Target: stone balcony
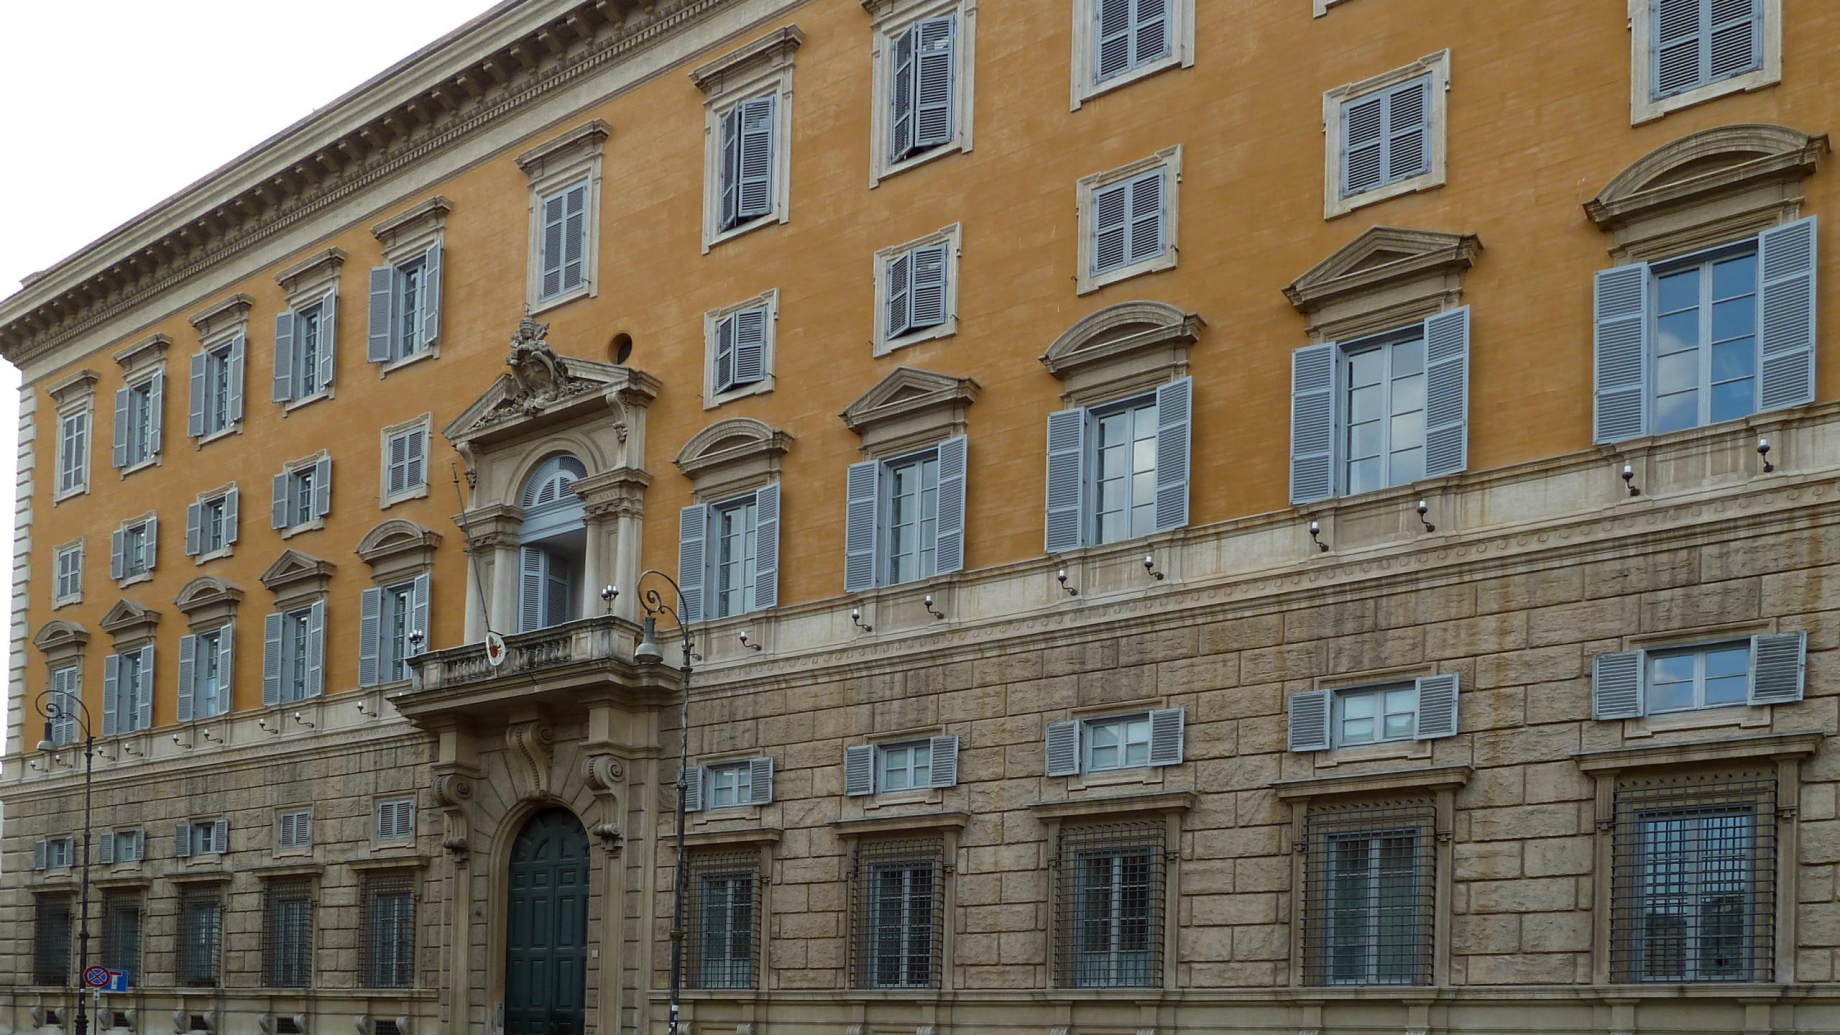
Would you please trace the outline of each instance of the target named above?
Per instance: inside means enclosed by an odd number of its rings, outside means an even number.
[[[556,705],[580,705],[618,698],[656,698],[676,692],[678,674],[665,666],[637,666],[632,660],[641,627],[624,619],[604,614],[548,628],[505,636],[506,656],[496,667],[489,662],[484,641],[423,654],[410,660],[411,687],[390,700],[408,719],[422,725],[437,724],[449,718],[508,717],[514,713]]]

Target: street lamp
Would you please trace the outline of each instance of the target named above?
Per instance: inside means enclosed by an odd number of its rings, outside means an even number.
[[[664,651],[658,640],[657,617],[668,614],[675,622],[681,646],[680,676],[682,700],[680,723],[680,766],[677,778],[676,826],[676,847],[672,927],[670,932],[671,956],[669,1015],[669,1034],[678,1035],[683,971],[685,904],[687,893],[687,870],[685,856],[689,706],[689,688],[694,654],[694,642],[683,612],[683,594],[680,586],[668,574],[652,569],[640,574],[641,585],[647,576],[656,576],[669,584],[675,595],[675,604],[667,603],[656,588],[644,590],[640,596],[644,612],[641,641],[634,649],[634,663],[650,666],[664,662]]]
[[[87,1035],[88,1021],[80,978],[88,968],[88,929],[89,874],[91,831],[91,791],[95,746],[90,714],[80,698],[64,691],[46,690],[36,696],[34,708],[45,720],[43,737],[37,746],[38,752],[52,753],[59,747],[55,742],[55,724],[67,721],[76,722],[82,735],[84,763],[84,803],[79,925],[79,983],[74,1035]]]

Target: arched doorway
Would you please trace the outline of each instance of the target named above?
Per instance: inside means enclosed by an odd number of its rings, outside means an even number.
[[[509,864],[506,953],[505,1032],[509,1035],[579,1035],[583,1032],[588,898],[590,874],[588,838],[580,822],[565,809],[548,809],[528,820],[514,843]]]
[[[567,486],[586,475],[586,467],[574,455],[559,453],[544,459],[528,476],[520,499],[524,514],[520,530],[520,594],[518,631],[529,631],[562,624],[579,617],[577,582],[584,572],[586,543],[583,502]]]

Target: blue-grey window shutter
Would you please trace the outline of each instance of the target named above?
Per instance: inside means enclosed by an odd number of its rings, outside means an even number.
[[[373,363],[388,363],[393,357],[392,339],[395,322],[392,314],[395,298],[396,269],[392,266],[385,265],[371,268],[369,276],[368,302],[367,359]]]
[[[1653,70],[1653,95],[1658,99],[1691,89],[1704,83],[1701,47],[1706,28],[1702,19],[1704,0],[1652,0],[1651,47],[1650,57]]]
[[[1643,651],[1634,650],[1602,654],[1594,656],[1592,668],[1592,717],[1597,720],[1611,720],[1640,717],[1644,709],[1643,681],[1645,664]]]
[[[1647,434],[1647,395],[1650,322],[1650,272],[1645,262],[1600,271],[1594,276],[1595,378],[1594,439],[1601,444]]]
[[[162,451],[163,433],[163,401],[165,374],[163,370],[156,370],[149,383],[150,387],[148,398],[148,438],[150,455],[158,454]]]
[[[110,654],[105,657],[103,691],[103,737],[116,736],[123,731],[120,677],[120,654]],[[65,693],[69,692],[68,684],[60,686]]]
[[[1292,364],[1291,501],[1294,505],[1332,497],[1335,488],[1336,388],[1337,348],[1332,342],[1295,349]]]
[[[955,16],[948,15],[919,22],[911,31],[917,34],[914,146],[916,150],[939,146],[951,142],[953,130],[953,104],[955,29]]]
[[[1815,216],[1764,231],[1759,237],[1761,284],[1759,306],[1761,317],[1759,377],[1759,410],[1772,410],[1813,402],[1815,380],[1816,272],[1817,230]]]
[[[844,793],[848,796],[860,796],[872,794],[874,790],[874,770],[875,748],[871,745],[850,745],[845,748],[844,773]]]
[[[1052,413],[1048,416],[1047,429],[1045,552],[1054,554],[1076,549],[1083,544],[1086,521],[1086,475],[1085,471],[1087,410],[1077,407]]]
[[[129,432],[129,389],[121,388],[115,394],[113,438],[112,467],[119,468],[127,466],[127,447]]]
[[[753,805],[762,805],[771,803],[773,799],[774,760],[769,755],[752,758],[749,763],[750,783],[749,795],[746,804]]]
[[[150,644],[139,649],[140,659],[135,696],[135,722],[133,728],[139,730],[151,729],[156,669],[155,648]]]
[[[703,811],[703,786],[705,770],[703,766],[689,766],[683,770],[685,808],[686,812]]]
[[[186,538],[185,552],[187,556],[196,556],[201,552],[200,545],[203,503],[194,502],[187,505]]]
[[[914,109],[916,76],[915,57],[918,35],[918,27],[912,27],[892,37],[892,79],[890,89],[890,161],[899,161],[909,156],[914,150]]]
[[[734,313],[717,320],[715,330],[716,334],[713,387],[718,394],[735,387],[735,341],[737,317]]]
[[[422,335],[421,348],[432,348],[438,340],[440,332],[441,282],[444,256],[442,241],[435,241],[425,252],[423,267],[424,272],[420,314]]]
[[[330,457],[321,457],[316,463],[314,469],[314,512],[309,519],[318,519],[326,517],[330,510],[330,498],[332,487],[332,462]]]
[[[158,530],[159,520],[156,516],[147,519],[145,523],[145,561],[146,569],[150,571],[155,569],[157,564]]]
[[[520,547],[520,586],[519,631],[529,631],[542,628],[544,624],[542,607],[547,555],[540,547]]]
[[[1192,389],[1192,378],[1182,378],[1157,389],[1158,423],[1156,443],[1155,505],[1156,531],[1163,531],[1187,526],[1189,519]]]
[[[904,334],[910,329],[911,311],[910,295],[912,274],[912,258],[910,252],[903,252],[887,260],[886,270],[885,338],[892,339]]]
[[[1326,750],[1330,745],[1329,728],[1330,690],[1313,690],[1293,692],[1288,699],[1287,731],[1288,751],[1299,752]]]
[[[1172,765],[1182,763],[1184,756],[1184,742],[1185,712],[1183,708],[1154,709],[1150,713],[1150,742],[1148,763],[1152,766]]]
[[[325,390],[334,384],[336,365],[337,291],[326,294],[321,307],[321,323],[317,383],[313,387],[315,391]]]
[[[1467,419],[1470,310],[1465,306],[1427,318],[1424,325],[1427,352],[1426,367],[1426,430],[1425,475],[1429,477],[1459,473],[1467,468]]]
[[[739,194],[737,205],[737,220],[742,221],[770,214],[773,200],[772,182],[774,142],[774,113],[777,102],[777,94],[742,101],[739,106],[741,123],[740,132]]]
[[[586,202],[589,185],[585,182],[567,190],[565,197],[565,210],[563,259],[561,275],[563,290],[571,290],[585,285],[585,258],[588,232]]]
[[[1753,705],[1768,705],[1803,700],[1806,663],[1806,632],[1798,632],[1759,635],[1752,637],[1751,680],[1749,703]]]
[[[936,326],[947,320],[947,282],[949,274],[949,243],[943,242],[915,249],[912,253],[912,281],[909,329],[917,329]]]
[[[1761,67],[1763,18],[1760,0],[1717,0],[1711,5],[1709,42],[1706,48],[1708,81],[1716,81]]]
[[[280,703],[281,689],[282,648],[284,615],[277,612],[266,615],[264,630],[263,702],[266,707]]]
[[[541,271],[539,296],[546,299],[560,294],[564,289],[562,279],[563,273],[564,236],[566,217],[566,191],[558,191],[543,198],[541,204],[543,227],[541,254]]]
[[[287,528],[293,523],[290,519],[290,494],[289,489],[290,475],[285,471],[272,477],[271,527],[278,529]]]
[[[372,587],[361,590],[360,608],[359,685],[363,687],[375,686],[379,681],[383,593],[382,588]]]
[[[407,643],[407,656],[416,656],[427,650],[431,638],[430,621],[430,593],[431,579],[429,574],[425,573],[417,576],[413,581],[411,589],[411,611],[409,625],[410,632],[419,632],[423,640],[419,645],[413,642]]]
[[[755,494],[756,521],[755,526],[755,609],[762,610],[777,606],[777,579],[780,515],[780,485],[776,482],[760,488]]]
[[[208,714],[214,716],[226,713],[229,709],[234,683],[234,656],[235,628],[234,623],[227,623],[222,628],[218,641],[218,667],[219,677],[215,699],[209,702]]]
[[[228,353],[227,372],[228,389],[226,423],[231,424],[241,423],[244,415],[245,370],[246,366],[246,334],[239,332],[232,338]]]
[[[721,229],[731,228],[738,220],[739,209],[741,146],[741,107],[738,103],[722,115],[720,121],[720,209],[719,216]]]
[[[179,858],[186,858],[191,856],[191,822],[183,820],[176,822],[174,844],[174,855]]]
[[[226,818],[220,818],[213,821],[213,846],[217,854],[227,853],[229,849],[228,840],[228,822]]]
[[[110,578],[118,581],[125,576],[125,530],[118,528],[112,532],[111,539]]]
[[[233,487],[227,491],[224,497],[224,540],[227,546],[236,543],[238,537],[239,511],[239,490]]]
[[[1383,186],[1386,143],[1385,124],[1385,94],[1377,94],[1349,100],[1342,105],[1342,187],[1344,196],[1352,196]]]
[[[734,332],[733,347],[733,371],[730,387],[757,383],[764,379],[764,354],[767,329],[767,310],[762,307],[745,310],[732,315]]]
[[[99,842],[98,861],[104,865],[112,865],[115,861],[115,834],[111,831],[104,831],[99,836]]]
[[[1160,168],[1133,178],[1129,183],[1130,232],[1127,263],[1133,264],[1156,258],[1164,253],[1166,236],[1164,223],[1165,169]]]
[[[1080,770],[1079,721],[1060,721],[1048,724],[1045,733],[1045,775],[1051,777],[1078,775]]]
[[[189,634],[181,637],[179,645],[177,706],[177,721],[183,723],[192,721],[195,711],[197,636]]]
[[[208,353],[200,352],[190,356],[188,435],[195,438],[202,436],[205,431],[206,379],[206,371],[208,364]]]
[[[1171,0],[1135,0],[1132,25],[1132,47],[1131,64],[1134,69],[1164,56],[1169,52],[1169,7]]]
[[[938,471],[935,574],[949,574],[962,570],[964,562],[967,461],[967,437],[961,435],[947,439],[938,446]]]
[[[1423,740],[1436,739],[1455,735],[1458,729],[1459,676],[1454,672],[1423,677],[1416,680],[1418,707],[1416,739]]]
[[[872,460],[850,464],[847,477],[845,591],[854,592],[871,588],[876,584],[879,511],[880,464]]]
[[[955,735],[942,735],[929,738],[930,777],[929,787],[942,788],[955,786],[958,782],[958,765],[959,737]]]
[[[709,564],[707,553],[709,509],[705,504],[693,504],[680,510],[680,527],[678,581],[684,622],[701,622],[703,615],[704,592]]]
[[[32,865],[34,870],[44,870],[48,868],[48,842],[44,838],[34,842],[33,851],[33,860]]]
[[[1133,0],[1095,0],[1096,36],[1096,81],[1101,81],[1129,70],[1132,66],[1133,36]]]
[[[1429,76],[1391,89],[1386,96],[1386,169],[1383,182],[1394,183],[1420,175],[1429,169]]]
[[[315,601],[310,606],[308,615],[307,636],[307,684],[305,693],[309,698],[322,695],[324,683],[325,601]]]
[[[1093,212],[1092,273],[1100,274],[1125,265],[1129,254],[1129,181],[1096,189],[1093,194]]]
[[[275,358],[273,374],[273,402],[290,402],[296,395],[292,382],[293,362],[293,341],[295,321],[295,315],[291,310],[279,313],[276,317],[275,328]]]

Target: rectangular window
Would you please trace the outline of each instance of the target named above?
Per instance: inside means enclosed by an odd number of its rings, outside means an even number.
[[[1763,63],[1763,0],[1651,0],[1652,96],[1656,101],[1760,69]]]
[[[394,359],[406,358],[420,352],[426,345],[423,335],[425,294],[427,287],[427,267],[424,258],[416,258],[395,267],[393,284],[395,324],[391,331],[391,354]]]
[[[1184,757],[1185,711],[1179,707],[1134,713],[1048,723],[1046,731],[1045,763],[1047,776],[1069,776],[1143,767],[1181,764]]]
[[[1754,245],[1736,251],[1654,268],[1653,432],[1661,433],[1742,418],[1757,411],[1758,262]]]
[[[73,903],[70,894],[37,895],[34,900],[33,951],[33,984],[61,987],[70,983],[72,970],[70,946],[72,934]]]
[[[202,426],[198,432],[203,435],[210,435],[227,429],[234,421],[232,406],[232,345],[228,343],[202,353],[202,397],[194,402],[202,416]]]
[[[1166,196],[1167,170],[1160,167],[1124,180],[1093,188],[1091,225],[1091,274],[1096,277],[1157,259],[1165,254]]]
[[[775,109],[779,99],[776,93],[739,101],[721,116],[720,185],[721,194],[720,231],[727,231],[772,213],[774,194],[772,179],[775,166]]]
[[[181,824],[185,829],[190,856],[195,857],[207,855],[224,854],[227,850],[227,823],[222,820],[196,820]]]
[[[1111,543],[1147,535],[1157,530],[1157,483],[1158,409],[1155,395],[1094,412],[1091,419],[1095,543]]]
[[[294,398],[302,399],[318,394],[325,386],[320,383],[321,351],[323,347],[323,308],[321,303],[315,303],[295,310],[293,349],[293,382],[297,387]]]
[[[752,795],[751,776],[752,764],[747,762],[706,767],[705,779],[705,803],[707,808],[723,808],[750,804]]]
[[[579,289],[585,285],[585,258],[588,230],[586,215],[589,185],[585,180],[543,195],[539,204],[542,221],[540,290],[539,301],[546,301]]]
[[[122,551],[121,578],[130,578],[146,574],[151,570],[154,558],[152,539],[154,526],[151,521],[140,521],[125,526],[122,531]]]
[[[888,257],[884,261],[884,315],[883,341],[887,342],[946,324],[948,320],[952,246],[950,242],[938,242],[914,247]]]
[[[1056,966],[1057,986],[1074,988],[1117,987],[1159,987],[1162,983],[1166,827],[1161,819],[1140,822],[1067,828],[1060,832],[1055,876],[1057,927]]]
[[[1390,340],[1351,346],[1343,351],[1346,420],[1344,449],[1347,492],[1353,494],[1414,482],[1424,477],[1426,405],[1425,344],[1421,327],[1415,327],[1409,334]]]
[[[276,881],[268,882],[264,891],[263,942],[263,978],[265,986],[273,988],[305,988],[311,986],[313,957],[313,909],[312,886],[306,881]]]
[[[230,546],[229,509],[229,495],[221,495],[199,502],[198,507],[198,534],[195,554],[201,556],[215,554]]]
[[[136,731],[150,725],[151,703],[147,698],[152,692],[152,651],[148,650],[131,650],[111,656],[117,668],[117,685],[116,729],[123,733]],[[143,714],[149,717],[145,725],[141,720]]]
[[[313,650],[311,638],[311,608],[302,608],[284,613],[282,625],[281,678],[282,701],[295,702],[303,700],[308,696],[310,663]]]
[[[691,987],[709,989],[743,989],[757,987],[758,904],[760,855],[754,852],[697,853],[690,858],[687,948],[691,956],[687,970]]]
[[[887,45],[891,48],[890,119],[889,162],[898,163],[953,142],[956,68],[955,60],[957,17],[949,15],[923,19],[893,34]]]
[[[409,988],[415,985],[414,952],[415,940],[416,904],[412,876],[404,874],[366,876],[362,883],[362,918],[360,975],[363,985],[370,988]]]
[[[45,843],[46,847],[45,860],[47,869],[69,869],[74,865],[75,849],[74,835],[48,839]]]
[[[130,988],[142,985],[141,953],[143,910],[142,900],[137,893],[104,891],[102,905],[102,965],[110,969],[127,972]]]
[[[104,834],[101,853],[103,863],[122,864],[137,863],[145,859],[145,831],[136,829],[111,831]]]
[[[229,625],[195,635],[194,660],[193,716],[200,718],[219,716],[229,710],[231,694],[231,673],[225,670],[228,640],[232,633]]]
[[[308,515],[314,515],[315,479],[315,470],[311,465],[292,472],[289,477],[289,505],[290,513],[298,517],[291,524],[300,524],[315,519]]]
[[[1346,746],[1416,739],[1418,723],[1418,691],[1416,683],[1335,692],[1334,698],[1335,746]]]
[[[755,609],[757,530],[758,509],[755,496],[750,495],[717,507],[714,514],[716,592],[714,617],[725,617],[747,613]]]
[[[937,454],[929,452],[889,462],[885,467],[887,510],[888,552],[884,560],[888,585],[932,577],[936,572],[938,512],[939,465]]]
[[[78,725],[76,717],[80,712],[80,666],[74,664],[53,669],[50,675],[50,688],[57,696],[52,699],[60,703],[59,716],[49,721],[50,737],[54,745],[62,746],[73,743],[78,739]]]
[[[55,550],[54,564],[55,576],[54,605],[80,600],[82,588],[83,544],[79,542],[59,547]]]
[[[158,377],[141,382],[126,389],[126,457],[123,466],[132,467],[152,459],[156,452],[154,431],[156,404],[156,388]]]
[[[918,741],[909,743],[876,746],[877,772],[877,789],[886,793],[932,787],[931,741]]]
[[[418,424],[413,427],[390,434],[386,441],[385,503],[426,488],[426,461],[428,441],[428,425]]]
[[[1096,71],[1095,82],[1104,82],[1160,61],[1171,54],[1171,0],[1092,0],[1097,23],[1094,39],[1096,48],[1093,67]]]
[[[1774,769],[1718,774],[1690,774],[1621,780],[1616,787],[1611,922],[1612,981],[1620,982],[1752,982],[1772,980],[1777,857]]]
[[[1751,648],[1748,640],[1689,649],[1647,652],[1646,714],[1653,714],[1747,704],[1749,697]]]
[[[88,461],[90,409],[86,406],[64,414],[59,418],[58,447],[58,495],[62,495],[83,490],[88,487]]]
[[[854,988],[937,988],[939,983],[941,938],[939,898],[944,843],[936,839],[904,842],[866,842],[856,848],[854,865]]]
[[[718,394],[761,382],[767,374],[766,364],[767,344],[771,319],[768,306],[758,306],[730,313],[717,320],[715,327],[712,388]]]
[[[312,813],[310,809],[293,809],[280,812],[277,816],[276,848],[281,850],[310,848],[312,844]]]
[[[414,801],[410,797],[379,801],[376,806],[378,840],[400,840],[413,838],[415,833],[415,820]]]
[[[182,887],[180,894],[175,976],[180,987],[217,987],[222,934],[222,903],[219,892],[215,887],[188,885]]]
[[[1342,102],[1342,191],[1345,196],[1353,196],[1424,175],[1430,171],[1432,76],[1427,75]]]
[[[1151,718],[1147,712],[1136,715],[1090,720],[1085,723],[1084,736],[1086,751],[1083,772],[1097,772],[1147,766],[1150,760],[1151,738]]]
[[[384,588],[382,595],[380,669],[380,679],[385,682],[407,679],[409,675],[407,660],[415,651],[411,641],[414,600],[414,582]]]
[[[1306,983],[1313,985],[1423,985],[1431,982],[1435,883],[1435,805],[1426,799],[1394,802],[1364,802],[1310,808],[1306,816],[1304,963]]]

